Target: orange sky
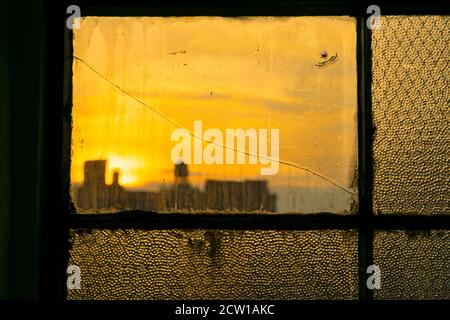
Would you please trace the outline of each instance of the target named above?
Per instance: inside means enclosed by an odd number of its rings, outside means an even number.
[[[182,18],[137,18],[87,17],[82,19],[80,30],[74,30],[74,54],[84,60],[117,85],[192,132],[194,120],[202,120],[204,128],[217,128],[225,132],[225,128],[280,128],[280,159],[300,164],[325,175],[345,187],[350,187],[356,164],[356,116],[357,104],[356,81],[356,20],[350,17],[246,18],[214,18],[204,17]],[[120,183],[128,187],[145,188],[151,183],[172,182],[173,165],[170,159],[170,150],[176,144],[169,139],[174,126],[110,85],[79,61],[73,60],[73,105],[72,182],[82,182],[84,160],[109,159],[108,183],[113,167],[121,170]],[[258,178],[260,165],[190,165],[191,182],[201,184],[206,178],[231,179]],[[272,185],[303,185],[323,187],[329,184],[298,169],[281,165],[278,175],[268,178]],[[338,61],[323,68],[314,66],[320,59],[320,50],[325,50],[331,55],[338,54]]]

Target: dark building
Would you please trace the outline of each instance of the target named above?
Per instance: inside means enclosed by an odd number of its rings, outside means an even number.
[[[227,181],[207,180],[205,188],[207,208],[215,210],[226,210],[249,211],[276,211],[276,196],[270,193],[267,187],[267,181],[261,180],[246,180],[242,182],[232,181]]]
[[[175,184],[177,185],[188,184],[188,174],[189,176],[187,165],[183,162],[180,163],[175,165],[174,172],[175,180]]]
[[[206,180],[205,192],[191,186],[188,181],[189,174],[187,165],[182,162],[174,166],[174,184],[169,189],[156,192],[128,191],[119,185],[119,172],[113,172],[113,181],[111,185],[105,184],[106,160],[85,161],[84,174],[84,182],[76,194],[78,208],[85,210],[101,209],[124,210],[169,211],[173,210],[202,211],[208,210],[219,211],[238,211],[242,212],[263,211],[276,212],[276,195],[269,192],[267,181],[263,180],[227,181],[215,180]]]
[[[106,160],[97,160],[93,161],[86,161],[84,165],[84,183],[82,187],[78,190],[78,206],[84,209],[96,209],[103,208],[108,206],[109,198],[109,194],[107,185],[105,184]]]
[[[119,185],[119,172],[113,172],[113,181],[111,185],[105,184],[106,172],[106,160],[85,161],[84,172],[84,184],[78,189],[77,196],[77,204],[78,208],[86,210],[99,209],[106,209],[113,208],[116,210],[154,210],[152,198],[152,193],[146,192],[127,191],[123,187]]]

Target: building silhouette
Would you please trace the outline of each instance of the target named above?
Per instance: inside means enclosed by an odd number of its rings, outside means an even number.
[[[119,185],[119,172],[113,172],[113,181],[111,185],[106,184],[106,160],[94,160],[84,162],[84,182],[76,191],[76,204],[79,209],[88,210],[99,210],[103,209],[126,210],[167,211],[175,210],[198,211],[237,211],[246,212],[259,211],[276,212],[276,195],[269,192],[267,180],[226,181],[222,180],[206,180],[204,191],[189,185],[189,175],[188,166],[182,162],[175,165],[174,170],[174,182],[172,186],[166,189],[161,188],[158,192],[130,191]]]

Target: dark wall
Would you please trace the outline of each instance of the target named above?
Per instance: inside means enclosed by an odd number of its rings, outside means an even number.
[[[0,299],[4,299],[8,297],[9,287],[9,279],[8,275],[9,271],[9,153],[9,132],[10,104],[9,81],[9,28],[8,21],[5,17],[5,12],[2,12],[2,16],[0,20]]]
[[[8,10],[2,10],[0,41],[0,155],[0,298],[32,299],[38,297],[38,258],[39,239],[38,228],[40,216],[38,200],[39,145],[40,131],[39,123],[42,104],[41,78],[42,74],[42,12],[39,0],[25,4],[18,2],[9,4]]]

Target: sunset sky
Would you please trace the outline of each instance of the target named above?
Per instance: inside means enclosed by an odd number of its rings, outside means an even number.
[[[139,18],[87,17],[82,19],[80,30],[74,30],[74,54],[121,88],[192,132],[194,120],[202,120],[204,129],[217,128],[225,132],[225,128],[276,128],[280,130],[280,159],[307,167],[328,177],[346,188],[350,188],[357,161],[356,113],[357,109],[356,77],[356,20],[350,17],[246,18],[213,18],[209,17],[169,18],[145,17]],[[173,166],[169,153],[176,143],[169,140],[175,126],[114,87],[79,61],[73,60],[73,151],[71,177],[74,183],[82,183],[84,160],[107,159],[109,166],[107,177],[109,183],[112,169],[117,168],[121,173],[120,183],[128,187],[146,189],[163,182],[170,183],[173,178]],[[270,177],[259,177],[260,165],[190,165],[191,183],[200,185],[207,179],[268,178],[271,186],[289,186],[330,187],[328,183],[299,169],[281,165],[278,175]],[[330,57],[337,53],[338,60],[321,68],[314,65],[322,60],[319,53],[325,49]]]

